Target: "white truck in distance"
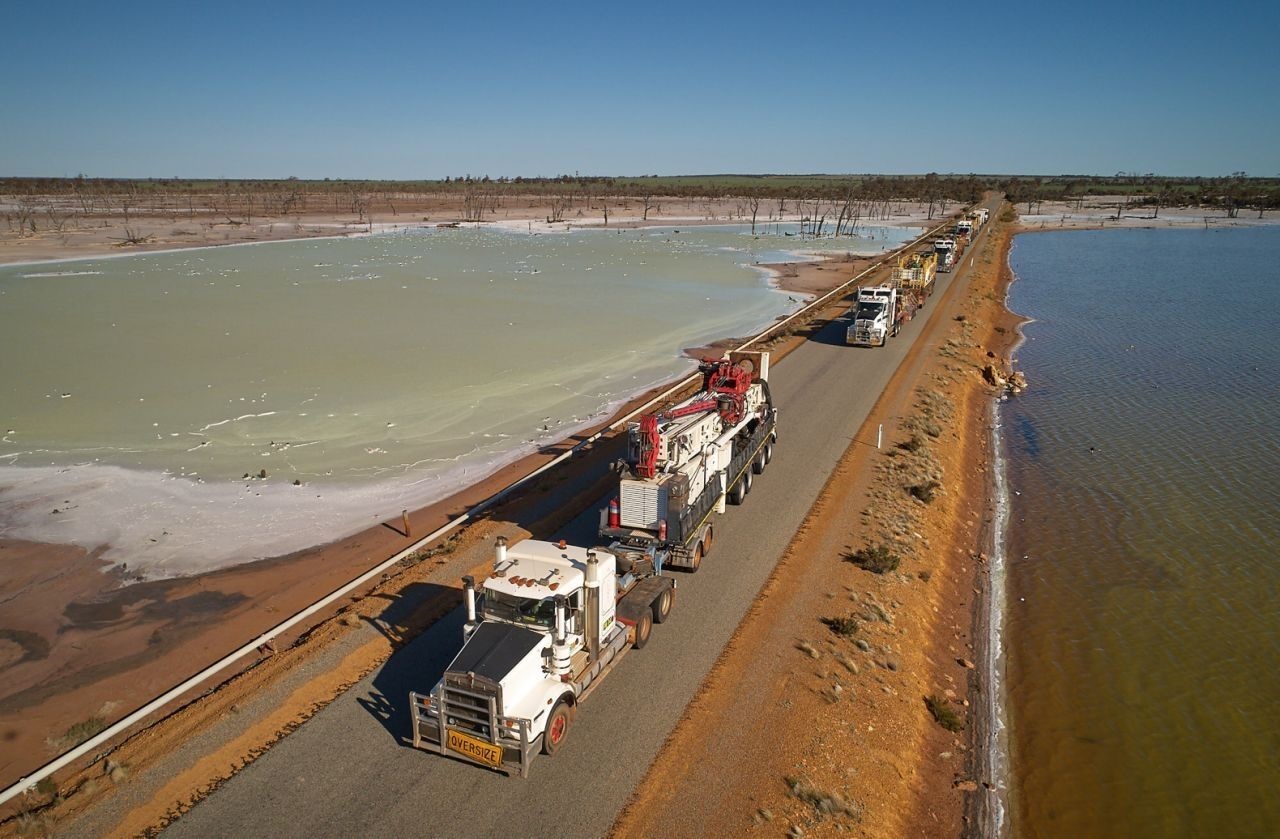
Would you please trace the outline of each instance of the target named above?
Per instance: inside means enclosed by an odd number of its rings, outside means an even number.
[[[701,366],[703,381],[701,391],[667,410],[646,416],[628,429],[628,455],[619,466],[618,494],[601,513],[599,534],[616,551],[642,551],[660,569],[668,566],[696,572],[713,543],[712,513],[724,513],[727,502],[741,505],[752,486],[754,476],[762,473],[770,461],[777,436],[777,411],[773,406],[768,383],[769,353],[740,351]]]
[[[937,270],[940,272],[950,272],[954,264],[956,256],[956,242],[953,238],[947,237],[937,239],[933,243],[934,251],[937,256]]]
[[[598,548],[591,550],[529,539],[508,548],[505,538],[498,538],[493,574],[483,581],[479,599],[472,577],[463,578],[467,616],[463,647],[429,694],[410,693],[414,746],[527,777],[529,765],[537,751],[553,755],[565,740],[578,703],[585,699],[631,648],[641,649],[649,639],[653,623],[664,623],[675,601],[675,583],[642,554]]]
[[[884,346],[891,335],[896,335],[899,329],[898,312],[898,290],[890,286],[875,286],[859,290],[851,317],[852,322],[846,331],[846,344],[857,346]]]

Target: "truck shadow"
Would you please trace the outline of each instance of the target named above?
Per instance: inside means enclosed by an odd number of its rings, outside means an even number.
[[[845,346],[847,328],[853,323],[848,317],[842,316],[823,323],[820,328],[814,329],[810,334],[806,336],[808,341],[821,344],[837,346]]]
[[[426,605],[452,594],[460,598],[459,590],[433,584],[413,584],[397,598],[370,624],[399,647],[374,675],[368,692],[355,699],[401,746],[412,746],[412,734],[409,701],[409,691],[426,692],[432,687],[461,647],[464,610],[454,605],[447,614],[432,623],[429,628],[406,643],[403,639],[412,635],[414,621],[425,619],[421,613]],[[452,604],[457,602],[450,598],[445,602]]]

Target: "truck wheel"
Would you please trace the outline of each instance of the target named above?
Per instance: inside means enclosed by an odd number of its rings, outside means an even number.
[[[634,649],[642,649],[648,642],[651,634],[653,622],[653,617],[651,609],[642,612],[636,623],[635,630],[635,640],[633,644]]]
[[[764,451],[763,448],[753,461],[751,469],[754,474],[758,475],[763,473],[766,463]]]
[[[690,555],[688,568],[686,570],[690,573],[696,573],[699,569],[705,552],[701,544],[696,544]]]
[[[710,554],[714,539],[714,533],[712,525],[708,525],[703,532],[700,542],[701,552],[703,557]]]
[[[765,452],[764,461],[766,465],[771,462],[772,456],[773,446],[773,442],[767,444],[765,448]]]
[[[743,486],[743,492],[744,498],[751,491],[753,484],[752,472],[748,470],[744,472],[742,480]]]
[[[653,617],[654,624],[660,624],[665,622],[671,613],[674,604],[675,596],[675,589],[673,587],[665,590],[652,605]]]
[[[728,497],[729,504],[737,505],[741,505],[745,499],[746,491],[744,487],[745,482],[749,473],[743,475],[730,491]]]
[[[550,756],[555,754],[564,742],[567,736],[571,719],[571,706],[562,699],[554,707],[549,718],[544,732],[542,750],[543,754]]]

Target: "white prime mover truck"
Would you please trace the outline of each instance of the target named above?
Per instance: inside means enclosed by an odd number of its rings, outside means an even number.
[[[494,570],[477,591],[473,578],[463,578],[466,613],[463,647],[428,694],[410,693],[414,746],[525,777],[537,752],[553,755],[565,741],[576,708],[630,650],[644,647],[654,623],[664,623],[674,604],[676,585],[645,553],[584,548],[528,539],[509,548],[501,536],[496,544]]]
[[[850,314],[851,322],[846,331],[846,344],[856,346],[886,346],[889,337],[897,334],[900,328],[899,311],[899,290],[889,285],[883,285],[859,289],[854,308]]]

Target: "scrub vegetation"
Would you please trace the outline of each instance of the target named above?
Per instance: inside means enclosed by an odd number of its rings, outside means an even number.
[[[897,569],[900,563],[900,558],[887,544],[882,543],[865,547],[844,555],[845,560],[850,562],[865,570],[878,574],[883,574]]]
[[[959,732],[965,728],[965,723],[950,706],[946,699],[936,694],[932,694],[924,698],[927,709],[937,723],[949,732]]]

